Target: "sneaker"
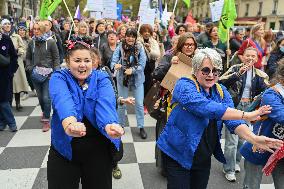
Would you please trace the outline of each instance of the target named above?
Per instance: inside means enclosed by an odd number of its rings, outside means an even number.
[[[120,179],[122,176],[122,174],[120,169],[117,165],[115,168],[113,168],[112,174],[115,179]]]
[[[28,93],[24,93],[21,99],[23,101],[27,100],[29,98],[29,94]]]
[[[235,182],[236,180],[236,178],[235,173],[227,173],[223,170],[224,175],[225,173],[225,178],[230,182]]]
[[[11,132],[17,132],[18,130],[16,126],[15,127],[11,127],[9,128]]]
[[[43,122],[42,132],[45,132],[49,131],[50,127],[50,123],[48,122]]]
[[[147,138],[147,134],[144,128],[140,128],[140,136],[142,139],[146,139]]]
[[[235,172],[238,173],[241,171],[240,165],[238,164],[236,164],[235,167]]]

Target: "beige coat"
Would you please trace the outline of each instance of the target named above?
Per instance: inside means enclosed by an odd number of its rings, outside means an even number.
[[[18,34],[14,33],[10,36],[11,38],[18,55],[18,65],[19,65],[18,69],[14,75],[13,82],[13,93],[19,93],[24,91],[28,91],[30,90],[29,87],[27,80],[24,66],[23,59],[26,53],[26,47],[22,39]]]

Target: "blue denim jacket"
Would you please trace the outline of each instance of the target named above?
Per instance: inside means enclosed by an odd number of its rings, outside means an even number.
[[[255,134],[262,135],[272,138],[274,138],[282,140],[284,139],[284,99],[279,93],[275,91],[271,88],[268,88],[264,93],[262,99],[262,105],[269,105],[272,107],[272,111],[269,115],[268,113],[268,117],[269,118],[264,121],[260,121],[256,123],[253,127],[253,131]],[[270,152],[266,152],[262,153],[254,152],[252,150],[252,144],[247,142],[241,147],[240,151],[243,157],[250,162],[257,165],[265,165],[267,161],[271,154]]]
[[[211,96],[200,86],[200,91],[199,93],[194,82],[188,78],[181,78],[176,84],[173,93],[172,103],[178,103],[178,105],[172,110],[167,123],[157,142],[158,146],[162,151],[175,160],[183,167],[187,169],[191,168],[193,161],[194,154],[197,148],[205,129],[208,125],[211,118],[217,120],[218,135],[220,140],[223,121],[228,128],[233,134],[236,127],[246,122],[239,120],[230,120],[222,121],[221,119],[223,115],[228,107],[234,107],[233,102],[230,95],[224,86],[221,85],[224,95],[223,99],[221,98],[215,84],[211,89]],[[216,159],[223,163],[226,162],[222,151],[220,141],[213,152]]]
[[[138,58],[138,66],[136,67],[132,67],[132,74],[134,77],[134,83],[135,87],[142,85],[144,83],[145,79],[144,71],[147,59],[145,51],[142,45],[143,44],[138,43],[136,44],[137,46],[139,51]],[[123,54],[122,46],[121,42],[117,47],[113,54],[111,64],[111,69],[114,69],[114,65],[117,64],[122,64],[124,67],[125,63],[121,60],[124,59],[120,56]],[[117,71],[116,77],[118,82],[122,85],[123,85],[123,69],[121,69]],[[134,59],[135,58],[131,59],[134,60]]]
[[[103,72],[93,70],[91,74],[87,79],[88,87],[87,91],[83,91],[79,85],[77,79],[75,79],[69,70],[66,69],[57,71],[52,74],[49,85],[50,96],[52,101],[53,113],[51,123],[51,143],[58,152],[65,157],[70,160],[72,159],[72,154],[71,141],[73,137],[67,135],[63,129],[62,122],[66,117],[72,116],[76,117],[78,122],[81,122],[84,116],[90,121],[91,125],[98,129],[102,134],[108,138],[119,148],[119,139],[111,139],[107,134],[105,130],[105,125],[113,123],[118,123],[118,118],[116,110],[116,100],[113,88],[107,74]]]

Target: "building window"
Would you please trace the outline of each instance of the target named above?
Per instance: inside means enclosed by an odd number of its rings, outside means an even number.
[[[280,24],[279,30],[284,30],[284,21],[281,21],[279,22]]]
[[[259,2],[259,9],[257,15],[258,16],[260,16],[262,13],[263,2]]]
[[[249,8],[249,4],[246,4],[246,9],[245,16],[248,16]]]
[[[275,28],[275,22],[270,22],[270,27],[273,31]]]
[[[278,0],[274,0],[274,7],[272,11],[272,14],[276,14],[277,13],[278,5]]]

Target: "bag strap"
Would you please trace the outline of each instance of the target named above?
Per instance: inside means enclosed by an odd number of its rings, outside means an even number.
[[[222,88],[220,84],[216,83],[216,87],[219,94],[222,100],[224,97],[224,93]],[[200,93],[200,88],[196,80],[196,79],[191,76],[188,76],[190,77],[186,77],[188,78],[194,82],[196,86],[198,92]],[[176,102],[170,105],[171,109],[173,109],[179,104]]]

